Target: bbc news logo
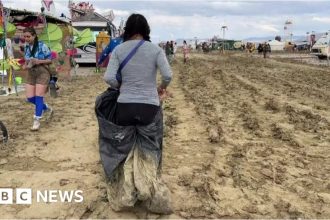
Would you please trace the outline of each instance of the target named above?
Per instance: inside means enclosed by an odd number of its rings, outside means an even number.
[[[14,199],[16,197],[15,204],[32,204],[32,199],[35,198],[36,202],[39,203],[71,203],[76,202],[74,203],[79,203],[83,202],[83,190],[72,190],[68,191],[62,190],[37,190],[34,198],[32,193],[32,189],[26,188],[17,188],[16,190],[9,188],[0,188],[0,205],[5,204],[14,204]]]

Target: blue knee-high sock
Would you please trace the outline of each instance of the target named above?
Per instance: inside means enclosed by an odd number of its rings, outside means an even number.
[[[37,117],[41,117],[43,112],[44,104],[44,97],[40,96],[36,96],[35,99],[36,108],[35,109],[35,116]]]
[[[27,101],[30,102],[30,103],[35,105],[36,104],[35,101],[35,96],[33,97],[27,98]],[[43,105],[43,109],[44,111],[48,109],[48,106],[45,102]]]
[[[35,96],[33,97],[27,98],[27,101],[35,105]]]

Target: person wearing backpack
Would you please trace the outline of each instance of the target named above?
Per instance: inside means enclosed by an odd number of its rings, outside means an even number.
[[[31,130],[35,131],[39,130],[40,126],[40,120],[45,112],[49,114],[47,118],[51,117],[53,111],[51,107],[47,105],[44,101],[44,96],[45,96],[50,78],[49,64],[52,64],[51,57],[51,53],[47,45],[40,41],[38,39],[35,29],[31,27],[28,27],[23,30],[23,34],[26,44],[24,48],[24,54],[25,64],[23,65],[23,69],[28,69],[28,72],[26,82],[26,93],[27,101],[35,105],[35,111],[33,123]]]

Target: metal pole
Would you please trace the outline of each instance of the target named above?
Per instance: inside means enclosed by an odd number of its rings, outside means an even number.
[[[312,31],[312,35],[310,36],[310,40],[311,44],[310,51],[311,51],[314,44],[315,38],[315,31]],[[313,35],[313,40],[312,38]]]
[[[2,38],[0,42],[1,44],[3,43],[3,45],[0,45],[3,49],[3,55],[2,53],[3,57],[3,61],[4,63],[6,58],[5,55],[5,30],[6,32],[5,25],[6,25],[5,22],[5,18],[3,5],[1,0],[0,1],[0,13],[2,18],[1,23],[2,27],[3,25],[3,30],[4,34],[3,32],[4,44],[2,41],[3,40]],[[4,71],[4,66],[3,64],[1,79],[2,79],[1,82],[2,82],[1,85],[2,86],[0,91],[0,95],[6,94],[6,91],[4,85],[4,75],[5,69]]]
[[[225,48],[225,30],[228,29],[227,26],[222,26],[221,28],[223,32],[223,36],[222,43],[223,41],[222,47],[222,51],[224,54]]]
[[[330,47],[329,42],[330,44],[329,35],[330,30],[326,33],[327,37],[327,49],[326,47],[327,53],[327,62],[328,66],[330,66],[329,57],[330,54],[329,53]]]
[[[225,50],[225,38],[224,40],[225,36],[225,29],[223,29],[223,54]]]

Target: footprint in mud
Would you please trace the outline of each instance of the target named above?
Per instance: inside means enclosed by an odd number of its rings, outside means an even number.
[[[303,213],[304,213],[304,210],[300,210],[303,208],[294,205],[293,203],[286,201],[285,202],[282,198],[279,202],[274,205],[278,213],[278,216],[281,218],[286,218],[295,219],[302,218],[306,218]]]
[[[211,126],[207,128],[207,129],[209,136],[209,141],[212,143],[216,143],[220,142],[221,138],[223,135],[223,130],[221,126],[219,125],[217,126]]]
[[[253,131],[257,134],[259,134],[260,128],[259,122],[257,118],[253,116],[256,114],[254,110],[252,109],[251,105],[245,102],[244,101],[241,107],[241,112],[240,116],[242,119],[243,123],[243,127],[251,131]]]
[[[176,130],[172,128],[174,128],[179,122],[179,120],[178,116],[174,115],[174,113],[172,112],[166,112],[164,115],[164,125],[165,123],[164,130],[164,137],[168,137],[173,135],[171,134],[175,135],[174,131]]]
[[[60,179],[59,184],[60,186],[64,186],[70,183],[70,180],[68,179]]]
[[[271,128],[273,135],[274,138],[284,141],[292,141],[292,132],[289,131],[284,129],[284,128],[275,123],[271,125]]]
[[[178,117],[173,114],[168,114],[166,117],[165,121],[165,125],[170,128],[172,128],[176,125],[177,125],[179,120]]]
[[[260,129],[260,126],[257,119],[248,114],[243,114],[242,116],[244,123],[244,127],[252,131],[256,131]]]
[[[273,98],[269,99],[265,104],[265,109],[273,112],[274,113],[280,112],[280,105],[278,101],[277,101]]]

